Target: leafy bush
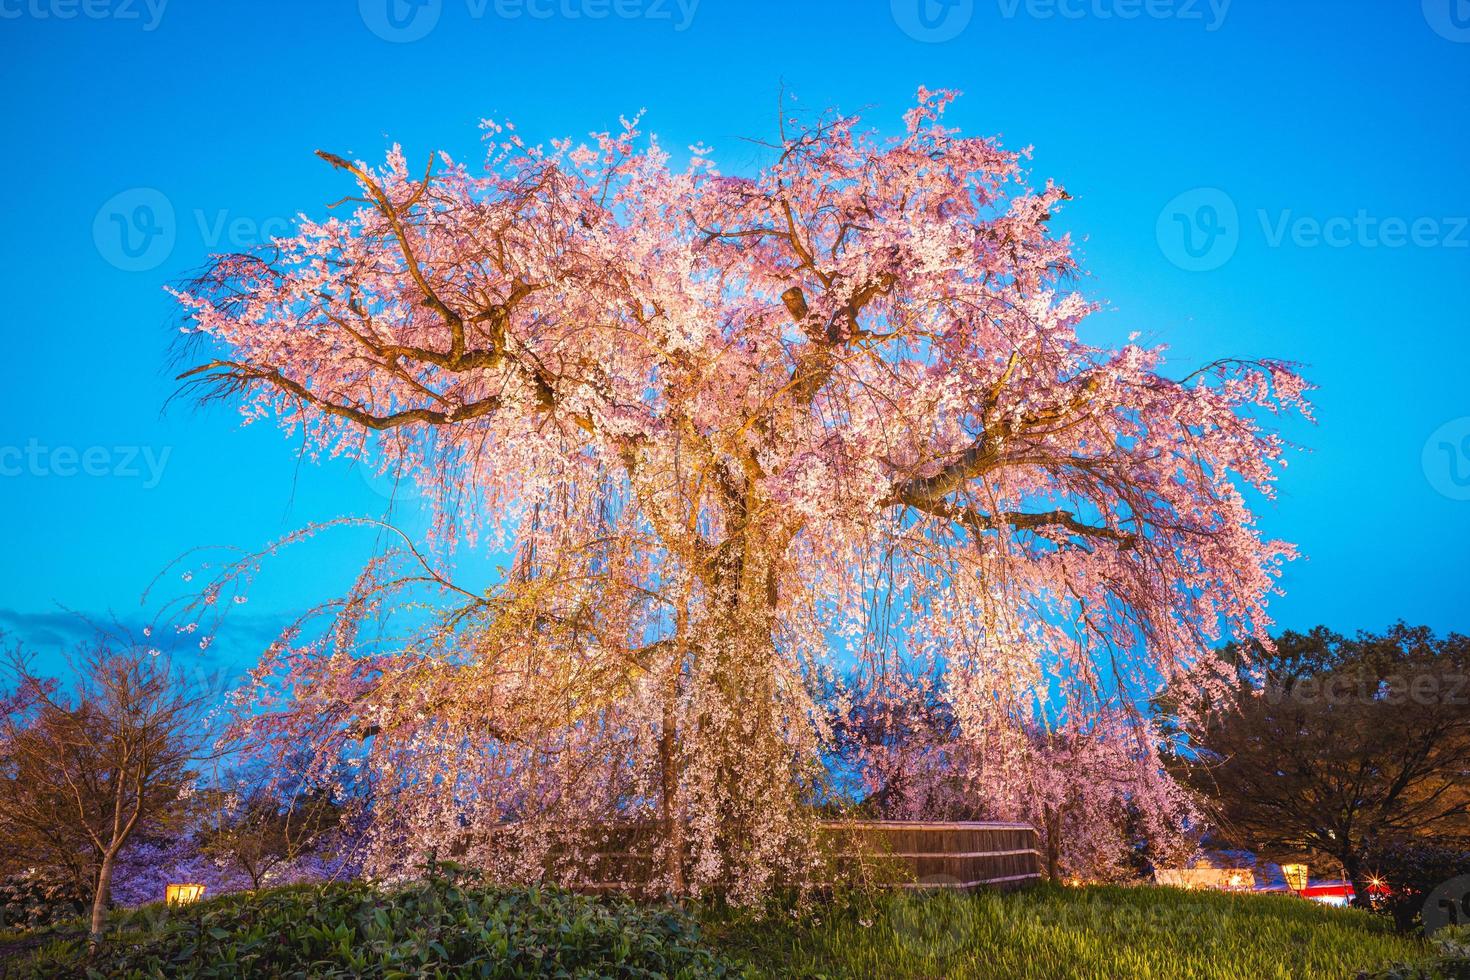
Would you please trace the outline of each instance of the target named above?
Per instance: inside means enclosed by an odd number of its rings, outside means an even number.
[[[32,870],[0,879],[0,928],[32,930],[51,925],[81,915],[87,907],[87,897],[70,880],[38,870]]]
[[[84,936],[53,944],[34,955],[26,966],[31,976],[160,977],[185,974],[200,978],[298,976],[404,978],[431,977],[674,977],[691,979],[726,975],[727,967],[701,942],[697,925],[679,910],[666,906],[639,906],[620,899],[597,899],[554,890],[505,890],[488,887],[461,873],[384,892],[362,882],[290,887],[225,897],[182,909],[151,906],[115,916],[108,944],[95,960],[86,961]]]
[[[1379,847],[1371,854],[1369,866],[1388,883],[1391,892],[1375,905],[1393,918],[1397,927],[1405,931],[1422,928],[1421,912],[1427,897],[1440,883],[1470,873],[1470,852],[1454,844],[1419,839],[1395,842]]]

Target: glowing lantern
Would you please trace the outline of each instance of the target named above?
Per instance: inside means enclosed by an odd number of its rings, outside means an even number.
[[[1308,885],[1308,866],[1304,864],[1282,864],[1281,869],[1288,888],[1293,892],[1302,892]]]
[[[165,899],[167,905],[172,906],[189,904],[194,903],[202,899],[206,886],[202,884],[167,884]]]

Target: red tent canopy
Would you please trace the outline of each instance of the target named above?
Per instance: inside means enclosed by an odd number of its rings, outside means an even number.
[[[1350,882],[1324,882],[1326,883],[1310,884],[1299,893],[1304,897],[1312,898],[1325,897],[1341,897],[1350,899],[1355,895],[1354,890]],[[1371,895],[1390,895],[1389,889],[1383,885],[1369,884],[1369,891]]]

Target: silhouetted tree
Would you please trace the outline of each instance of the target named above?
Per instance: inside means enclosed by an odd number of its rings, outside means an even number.
[[[1381,635],[1363,633],[1350,640],[1321,626],[1305,634],[1285,632],[1270,651],[1258,645],[1226,648],[1224,662],[1233,666],[1233,675],[1194,675],[1176,684],[1160,705],[1183,744],[1177,743],[1169,765],[1176,776],[1204,797],[1224,839],[1266,854],[1322,855],[1340,864],[1353,885],[1358,905],[1368,904],[1369,855],[1384,842],[1431,838],[1442,842],[1470,838],[1470,639],[1455,633],[1441,640],[1429,628],[1398,625]],[[1211,708],[1224,686],[1234,687],[1237,705],[1228,709]]]

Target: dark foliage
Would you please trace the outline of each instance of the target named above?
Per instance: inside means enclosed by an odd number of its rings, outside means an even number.
[[[1205,798],[1222,839],[1275,859],[1304,856],[1314,863],[1341,865],[1352,882],[1360,904],[1365,904],[1372,870],[1367,857],[1390,841],[1432,840],[1470,844],[1470,638],[1455,634],[1440,638],[1427,628],[1398,625],[1382,635],[1364,633],[1349,639],[1320,626],[1307,634],[1288,632],[1277,639],[1274,650],[1229,646],[1223,653],[1233,672],[1215,680],[1235,689],[1237,702],[1224,708],[1198,675],[1175,685],[1159,705],[1181,739],[1170,765],[1175,775]]]
[[[725,976],[729,968],[703,943],[696,923],[676,908],[589,897],[553,890],[504,890],[487,886],[467,872],[444,868],[429,879],[386,893],[361,882],[292,887],[231,896],[180,909],[151,906],[117,917],[109,943],[89,962],[83,942],[56,942],[33,955],[23,975],[41,977],[143,978],[186,975],[194,978],[283,977],[368,977],[401,980],[422,977],[532,978],[545,977],[703,978]]]

